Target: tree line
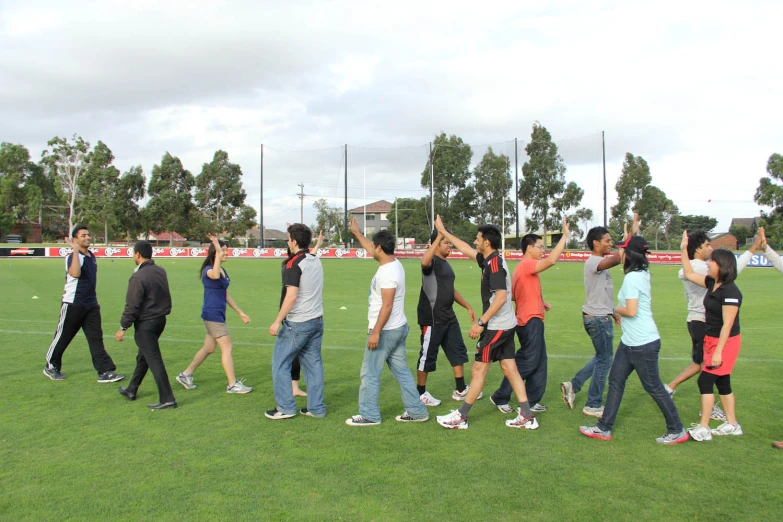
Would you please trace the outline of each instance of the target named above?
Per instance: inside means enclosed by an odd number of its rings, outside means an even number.
[[[235,236],[244,235],[255,223],[256,211],[245,203],[246,193],[242,185],[242,172],[239,164],[231,163],[226,152],[218,149],[211,162],[203,164],[201,172],[197,177],[184,168],[180,159],[167,152],[153,168],[148,182],[141,166],[134,166],[122,174],[113,164],[115,158],[108,146],[100,141],[93,147],[79,135],[69,138],[54,137],[49,141],[38,162],[32,161],[28,149],[22,145],[3,142],[0,146],[0,233],[7,234],[16,222],[41,224],[44,241],[61,238],[78,223],[88,225],[95,235],[103,235],[104,241],[133,240],[145,231],[178,233],[184,237],[206,238],[209,234],[220,232]],[[146,205],[140,206],[146,196]]]

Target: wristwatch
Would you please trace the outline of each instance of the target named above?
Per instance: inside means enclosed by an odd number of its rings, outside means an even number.
[[[482,327],[485,327],[486,325],[480,317],[477,322],[478,325]]]

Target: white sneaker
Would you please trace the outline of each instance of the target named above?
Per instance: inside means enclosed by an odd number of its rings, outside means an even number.
[[[452,394],[452,399],[456,401],[464,401],[469,389],[469,385],[467,385],[464,391],[460,392],[455,389]],[[476,400],[480,400],[483,396],[483,392],[482,390]]]
[[[538,420],[534,417],[528,418],[523,417],[522,415],[518,415],[515,419],[506,420],[505,423],[507,427],[523,429],[534,430],[539,428]]]
[[[435,398],[426,390],[424,393],[420,395],[420,399],[422,403],[427,406],[435,407],[441,405],[441,401]]]
[[[597,417],[599,418],[602,417],[604,409],[603,407],[599,407],[597,408],[585,406],[582,411],[585,415]]]
[[[246,394],[252,392],[253,388],[245,385],[242,381],[238,380],[232,385],[227,386],[226,392],[232,394]]]
[[[184,387],[189,390],[197,388],[197,387],[193,382],[193,374],[186,374],[182,372],[174,379],[178,382]]]
[[[720,436],[725,435],[734,435],[736,436],[743,435],[743,431],[740,424],[738,423],[733,424],[728,422],[725,422],[716,428],[711,430],[711,434]]]
[[[537,403],[532,406],[531,407],[531,411],[535,413],[547,412],[548,408],[547,406],[539,403]]]
[[[570,409],[574,409],[575,394],[572,383],[569,381],[565,382],[562,382],[560,386],[564,402]]]
[[[712,434],[709,428],[707,428],[699,424],[694,423],[690,429],[687,430],[693,440],[698,442],[705,441],[712,441]]]
[[[436,419],[437,423],[443,427],[449,429],[468,429],[468,425],[467,418],[463,417],[459,411],[460,410],[453,410],[447,415],[441,416],[437,416]]]
[[[668,384],[664,384],[664,387],[666,391],[670,396],[671,398],[676,392],[676,390],[671,388]]]
[[[719,407],[715,405],[712,410],[710,418],[713,420],[726,421],[726,416],[724,411]],[[700,418],[702,413],[700,409],[699,414]]]

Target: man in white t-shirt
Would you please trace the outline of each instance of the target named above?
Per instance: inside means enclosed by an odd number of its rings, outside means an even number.
[[[385,229],[374,234],[372,243],[361,233],[356,218],[351,219],[351,230],[362,246],[380,265],[372,281],[369,294],[368,329],[368,339],[360,374],[361,382],[359,394],[359,413],[346,420],[346,424],[352,426],[370,426],[381,424],[381,415],[378,399],[380,388],[380,377],[384,364],[388,364],[390,370],[400,386],[406,411],[395,419],[400,422],[425,422],[429,417],[426,407],[420,400],[413,377],[408,367],[406,357],[406,341],[409,329],[404,312],[405,286],[405,273],[401,263],[394,257],[395,236]]]

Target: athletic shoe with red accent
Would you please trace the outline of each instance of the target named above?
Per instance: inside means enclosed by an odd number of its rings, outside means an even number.
[[[435,398],[427,391],[420,395],[420,399],[422,403],[427,406],[435,407],[441,405],[441,401]]]
[[[597,439],[602,440],[608,441],[612,439],[611,431],[605,431],[598,428],[596,424],[592,426],[581,426],[579,429],[580,433],[588,437]]]
[[[445,428],[450,429],[468,429],[468,425],[467,418],[462,416],[459,410],[452,410],[448,415],[436,417],[438,424]]]
[[[534,417],[526,418],[519,414],[515,419],[506,420],[505,423],[507,427],[514,428],[534,430],[539,428],[538,420]]]
[[[673,445],[688,441],[690,437],[688,432],[684,429],[677,433],[668,433],[660,437],[655,439],[657,443],[668,445]]]
[[[452,395],[452,399],[456,401],[464,401],[469,389],[469,385],[468,384],[463,392],[459,392],[459,391],[455,389]],[[479,400],[483,398],[483,390],[476,399]]]

